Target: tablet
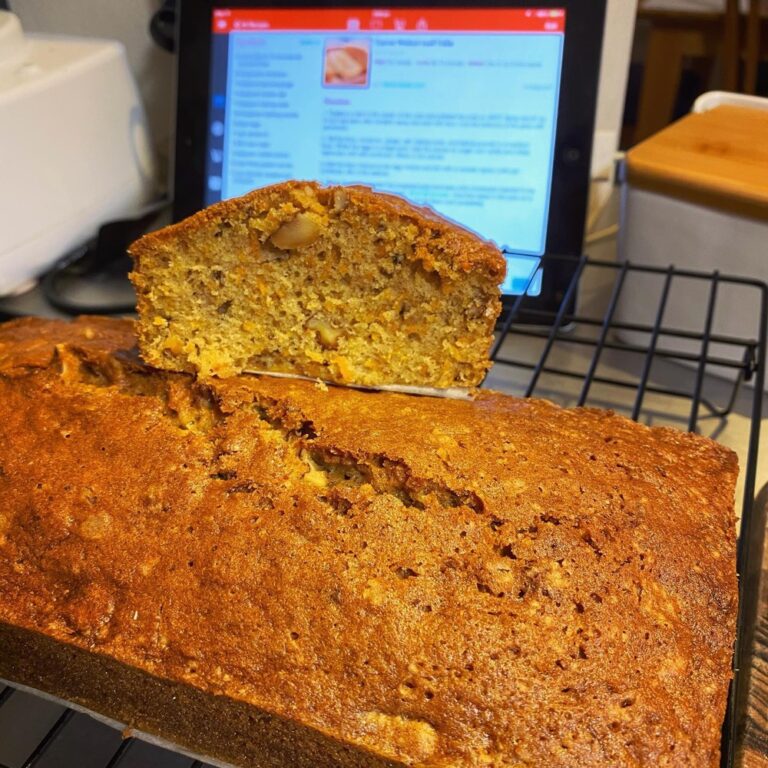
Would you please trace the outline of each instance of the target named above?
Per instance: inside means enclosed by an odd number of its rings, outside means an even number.
[[[361,183],[425,204],[504,249],[508,274],[501,289],[508,297],[526,292],[540,309],[558,304],[574,266],[567,260],[540,261],[545,254],[578,255],[582,250],[605,0],[541,0],[532,6],[509,2],[470,7],[445,1],[390,4],[385,7],[347,3],[294,2],[290,6],[253,0],[183,0],[180,11],[177,132],[174,184],[174,218],[179,219],[217,201],[293,177],[335,184]]]

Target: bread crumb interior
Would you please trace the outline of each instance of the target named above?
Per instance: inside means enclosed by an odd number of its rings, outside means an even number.
[[[264,370],[300,374],[340,383],[421,385],[442,387],[478,385],[488,366],[487,356],[498,306],[488,302],[493,280],[483,271],[458,274],[445,267],[440,231],[425,229],[403,217],[351,205],[342,188],[323,204],[314,194],[296,194],[276,207],[205,221],[206,230],[178,238],[142,255],[136,283],[151,311],[142,316],[142,349],[152,362],[162,360],[162,367],[225,376],[245,370]]]

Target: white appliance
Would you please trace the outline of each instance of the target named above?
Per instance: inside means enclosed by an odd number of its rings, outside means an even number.
[[[154,164],[144,111],[121,44],[113,41],[41,35],[24,35],[16,15],[0,11],[0,296],[19,291],[64,254],[91,238],[103,222],[135,213],[157,195]]]

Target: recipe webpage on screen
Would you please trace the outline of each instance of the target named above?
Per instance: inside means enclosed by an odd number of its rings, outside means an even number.
[[[505,289],[511,291],[531,273],[531,257],[544,254],[563,43],[564,11],[548,9],[437,9],[284,9],[216,10],[213,19],[212,95],[206,203],[239,195],[257,187],[291,178],[317,179],[326,183],[365,183],[427,205],[522,257],[512,264]]]

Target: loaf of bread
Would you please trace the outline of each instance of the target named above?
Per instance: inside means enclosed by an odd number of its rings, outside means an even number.
[[[736,610],[734,488],[738,466],[733,453],[703,437],[663,428],[647,428],[605,411],[562,408],[484,391],[470,402],[323,387],[314,382],[247,375],[203,381],[146,367],[135,354],[132,322],[84,317],[73,323],[23,319],[0,328],[0,677],[49,692],[213,758],[248,767],[415,766],[430,767],[716,766],[730,672]]]
[[[140,350],[144,359],[154,367],[222,376],[245,370],[288,372],[340,383],[442,387],[471,387],[479,384],[489,367],[488,354],[500,306],[499,285],[504,275],[504,260],[496,247],[425,208],[417,208],[396,196],[375,193],[364,187],[322,187],[315,183],[292,181],[257,190],[243,197],[221,202],[178,224],[147,235],[129,249],[136,263],[132,277],[138,296]]]

